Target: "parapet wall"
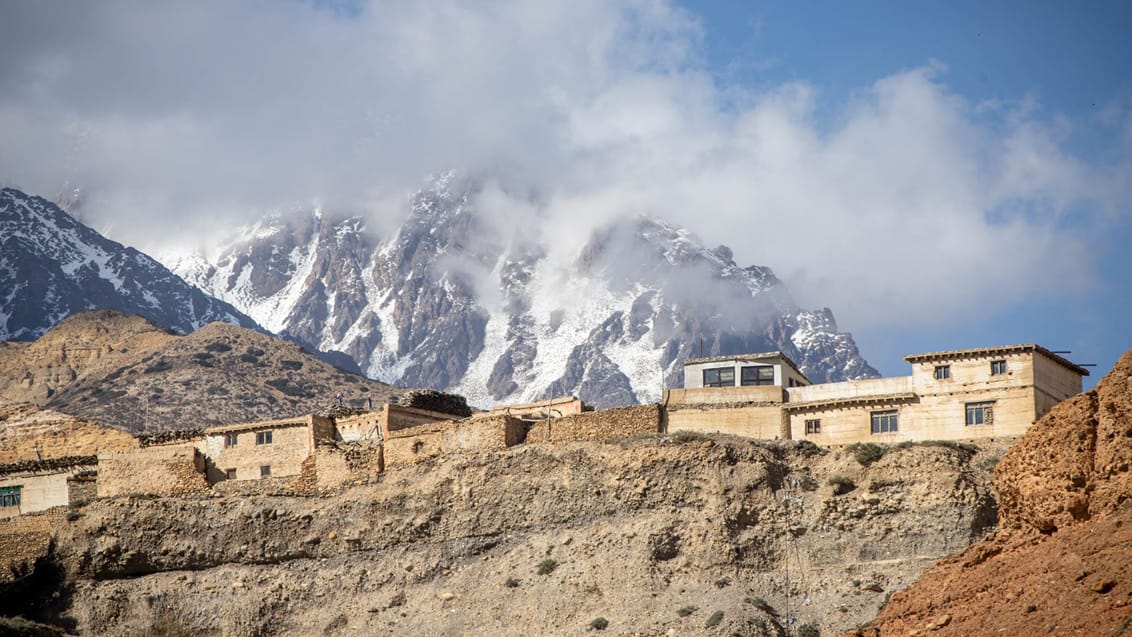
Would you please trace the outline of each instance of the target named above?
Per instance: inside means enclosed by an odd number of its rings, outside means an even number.
[[[659,404],[648,404],[585,413],[539,422],[531,425],[526,435],[526,443],[550,443],[576,441],[594,441],[615,438],[625,438],[637,435],[663,432],[665,428],[665,412]]]
[[[443,454],[467,450],[500,450],[524,442],[528,424],[520,419],[505,415],[495,415],[455,422],[448,421],[429,423],[395,431],[392,437],[384,442],[384,467],[414,463]]]
[[[192,444],[154,446],[135,450],[100,452],[98,458],[98,480],[97,493],[99,497],[110,497],[134,493],[144,493],[161,496],[180,496],[209,492],[209,486],[205,476],[205,459]]]

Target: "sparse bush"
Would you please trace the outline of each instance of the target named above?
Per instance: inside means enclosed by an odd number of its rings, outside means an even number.
[[[280,365],[283,369],[295,371],[302,370],[303,364],[301,361],[287,360],[280,361]]]
[[[842,495],[851,492],[856,488],[856,484],[849,478],[839,474],[835,474],[829,478],[828,482],[833,488],[834,495]]]
[[[220,342],[214,342],[206,345],[205,349],[210,352],[219,352],[219,353],[231,351],[232,347],[226,343]]]
[[[599,630],[603,630],[607,628],[609,624],[609,622],[606,618],[602,617],[598,617],[591,621],[590,626],[592,629]]]
[[[846,447],[846,450],[852,453],[859,464],[866,467],[870,465],[883,457],[886,451],[884,447],[873,443],[856,443]]]
[[[536,570],[539,575],[547,575],[554,571],[557,568],[558,564],[556,560],[552,558],[548,558],[539,562]]]
[[[823,448],[808,440],[799,440],[796,445],[796,448],[799,453],[805,457],[810,457],[824,455],[829,453],[828,449]]]
[[[724,577],[716,580],[713,584],[718,588],[725,588],[731,584],[731,579],[728,577]]]
[[[671,441],[678,443],[682,443],[697,442],[709,440],[707,436],[699,432],[685,431],[676,431],[671,436]]]
[[[521,584],[521,580],[513,577],[509,577],[504,581],[504,586],[508,588],[517,588]]]
[[[928,446],[943,447],[957,451],[973,454],[979,450],[977,446],[952,440],[927,440],[920,443],[923,446]]]
[[[83,514],[80,511],[70,510],[65,514],[65,518],[67,522],[72,522],[76,521],[81,518]]]
[[[764,599],[760,597],[756,597],[752,598],[747,598],[745,601],[760,610],[775,617],[777,614],[776,610]]]
[[[694,613],[698,610],[698,607],[691,605],[687,605],[677,610],[677,614],[681,617],[685,617],[690,615]]]
[[[797,637],[820,637],[820,631],[816,623],[812,622],[800,625],[797,630]]]
[[[804,475],[798,480],[798,485],[802,490],[810,492],[815,491],[819,485],[817,481],[811,475]]]
[[[705,627],[713,627],[717,626],[721,623],[725,613],[723,610],[717,610],[709,616],[705,623]]]

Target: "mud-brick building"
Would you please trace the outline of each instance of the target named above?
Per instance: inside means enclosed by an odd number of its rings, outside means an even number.
[[[66,505],[95,497],[94,476],[98,460],[93,456],[72,456],[39,460],[30,460],[0,465],[0,519]]]
[[[313,454],[318,443],[336,439],[335,425],[332,419],[312,414],[299,417],[215,426],[206,429],[201,451],[209,460],[210,469],[219,475],[209,475],[209,482],[295,476],[302,472],[302,464]]]
[[[914,440],[952,440],[1019,436],[1057,403],[1080,392],[1087,370],[1040,346],[1030,344],[938,352],[906,356],[913,369],[910,376],[818,384],[811,384],[789,359],[779,352],[743,356],[688,360],[685,365],[685,389],[665,391],[669,429],[729,433],[761,438],[807,439],[821,445]]]

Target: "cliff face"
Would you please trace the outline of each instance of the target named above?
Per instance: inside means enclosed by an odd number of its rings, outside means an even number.
[[[1001,522],[996,536],[940,563],[905,591],[898,593],[863,635],[908,635],[915,631],[943,635],[998,634],[1131,635],[1132,599],[1132,352],[1126,353],[1095,389],[1061,403],[1028,431],[1019,443],[1006,454],[995,470],[995,483],[999,496]]]
[[[872,618],[888,591],[899,589],[939,557],[971,544],[996,519],[987,470],[996,452],[921,444],[893,450],[866,468],[847,451],[823,454],[808,444],[678,435],[645,437],[611,443],[528,444],[500,452],[466,453],[392,470],[341,493],[312,497],[107,498],[77,509],[59,531],[56,558],[67,576],[60,620],[70,618],[80,634],[142,634],[157,627],[204,635],[332,634],[347,635],[579,634],[600,616],[608,621],[605,635],[715,634],[780,635],[787,627],[812,623],[828,634]]]

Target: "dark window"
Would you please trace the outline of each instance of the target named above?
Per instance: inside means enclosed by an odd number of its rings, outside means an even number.
[[[21,505],[22,484],[17,486],[0,487],[0,507],[17,507]]]
[[[935,379],[939,380],[950,379],[950,365],[939,365],[941,366],[936,366],[934,371]]]
[[[734,368],[730,367],[723,368],[703,369],[703,387],[730,387],[735,386],[735,379]]]
[[[991,375],[1001,375],[1006,374],[1006,360],[997,360],[991,362]]]
[[[820,419],[809,419],[805,421],[805,432],[807,435],[812,434],[819,434],[821,431],[821,423]]]
[[[272,444],[272,433],[270,430],[265,432],[256,432],[256,445]]]
[[[774,366],[746,366],[741,368],[741,383],[743,386],[774,385]]]
[[[876,434],[898,432],[898,426],[897,411],[893,410],[887,411],[871,412],[871,433]]]
[[[229,433],[224,435],[224,444],[225,448],[230,447],[236,446],[238,441],[238,434],[234,433]]]
[[[993,422],[993,402],[979,402],[977,403],[967,403],[965,407],[966,413],[966,426],[972,426],[990,424]]]
[[[270,465],[261,465],[260,468],[260,473],[261,477],[269,477],[271,474],[271,469]]]
[[[237,473],[236,468],[230,468],[225,470],[227,480],[228,479],[236,479]]]

